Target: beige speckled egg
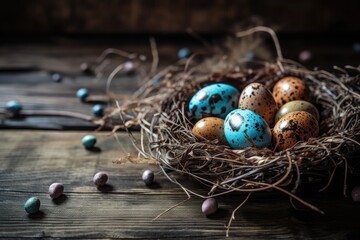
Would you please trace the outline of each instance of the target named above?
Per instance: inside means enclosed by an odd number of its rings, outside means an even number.
[[[239,101],[239,109],[247,109],[252,111],[258,114],[267,122],[269,126],[273,126],[274,122],[274,118],[276,113],[278,109],[277,104],[274,99],[270,91],[263,85],[259,83],[251,83],[245,87],[241,94]]]
[[[303,111],[296,111],[287,114],[278,121],[275,125],[273,129],[273,136],[274,140],[275,150],[283,150],[291,147],[300,141],[306,141],[310,138],[318,136],[319,132],[319,127],[318,122],[313,115],[307,112]]]
[[[309,101],[310,99],[309,89],[308,89],[303,80],[300,79],[295,77],[285,77],[278,81],[275,85],[273,89],[273,96],[279,108],[288,102],[295,100],[302,100]]]
[[[314,105],[309,102],[301,100],[294,100],[296,101],[291,101],[285,104],[281,107],[277,113],[275,118],[275,122],[276,122],[282,118],[282,117],[291,112],[298,111],[303,111],[308,112],[313,115],[316,119],[318,122],[319,120],[319,113],[317,109]]]
[[[220,118],[214,117],[205,117],[207,118],[200,119],[194,126],[192,130],[192,132],[196,138],[197,137],[201,142],[201,140],[206,139],[210,141],[216,140],[217,139],[221,145],[222,144],[227,145],[227,142],[224,133],[224,120]]]

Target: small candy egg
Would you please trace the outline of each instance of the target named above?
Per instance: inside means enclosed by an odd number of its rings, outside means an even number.
[[[244,109],[248,109],[258,114],[267,122],[269,126],[273,126],[274,122],[274,117],[278,109],[277,104],[274,99],[270,91],[263,85],[259,83],[251,83],[244,88],[240,96],[239,101],[239,108]]]
[[[104,109],[103,105],[99,104],[97,104],[93,106],[92,111],[93,115],[97,117],[102,117],[104,114]]]
[[[61,82],[63,78],[63,76],[61,74],[57,73],[53,73],[51,76],[52,80],[55,82]]]
[[[285,77],[277,82],[274,87],[273,90],[273,94],[274,98],[277,103],[279,108],[286,103],[295,100],[302,100],[309,101],[310,99],[309,91],[307,87],[304,82],[300,79],[295,77]]]
[[[225,136],[230,146],[234,149],[239,149],[249,147],[255,147],[260,148],[269,147],[271,143],[271,132],[270,128],[266,122],[261,116],[254,112],[250,110],[244,109],[236,109],[229,113],[225,120],[224,125],[224,130]]]
[[[91,148],[95,146],[96,142],[97,141],[95,136],[93,135],[87,135],[82,138],[82,143],[85,148]]]
[[[319,132],[319,127],[318,122],[313,115],[307,112],[303,111],[294,111],[296,112],[291,112],[287,114],[278,121],[274,127],[273,131],[273,135],[275,143],[276,150],[283,150],[291,147],[300,141],[306,141],[310,138],[318,136]]]
[[[40,208],[40,200],[36,197],[32,197],[30,198],[25,202],[24,207],[26,212],[30,214],[34,214],[38,212]]]
[[[311,60],[312,58],[312,53],[308,50],[304,50],[300,52],[299,55],[299,60],[302,62],[307,62]]]
[[[81,88],[77,91],[76,96],[82,101],[83,101],[89,96],[89,92],[88,91],[86,88]]]
[[[60,183],[54,183],[50,185],[49,188],[48,192],[50,197],[52,198],[50,199],[55,199],[59,197],[63,194],[64,188],[64,186]]]
[[[202,212],[206,215],[210,215],[215,213],[218,209],[218,201],[217,203],[216,199],[212,198],[209,198],[205,200],[202,205]]]
[[[142,175],[142,180],[146,183],[144,184],[149,185],[154,182],[154,175],[153,171],[149,170],[145,170]]]
[[[222,144],[226,144],[227,146],[227,142],[224,133],[224,120],[220,118],[214,117],[205,117],[207,118],[200,119],[194,126],[192,130],[193,135],[199,139],[199,140],[206,139],[210,141],[217,140]]]
[[[195,119],[199,120],[199,119],[212,116],[217,117],[224,119],[230,111],[237,108],[238,104],[239,95],[240,95],[239,91],[234,87],[230,85],[221,83],[209,85],[199,90],[191,99],[189,103],[189,111]]]
[[[360,42],[355,42],[353,45],[353,50],[358,53],[360,53]]]
[[[311,114],[315,117],[318,122],[319,120],[319,113],[315,106],[309,102],[301,100],[294,100],[296,101],[291,101],[282,106],[277,113],[275,118],[275,122],[279,121],[282,117],[291,112],[298,111],[303,111],[307,112]]]
[[[352,191],[352,198],[354,202],[360,202],[360,186],[357,186],[353,188]]]
[[[104,172],[99,172],[95,174],[93,178],[93,181],[95,185],[100,187],[105,185],[107,183],[108,179],[108,175]]]
[[[81,71],[85,74],[93,74],[93,72],[91,68],[88,63],[84,62],[85,63],[81,63],[80,68]]]
[[[135,65],[132,61],[128,61],[124,63],[124,68],[123,70],[127,73],[133,73],[135,70]]]
[[[179,49],[179,50],[177,54],[179,59],[183,59],[187,58],[191,55],[191,51],[187,48],[183,48]]]
[[[5,107],[6,109],[7,110],[15,114],[17,114],[22,110],[22,106],[18,101],[12,100],[7,102]]]

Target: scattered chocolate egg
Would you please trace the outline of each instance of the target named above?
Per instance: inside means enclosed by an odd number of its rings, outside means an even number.
[[[275,100],[278,105],[279,108],[288,102],[295,100],[303,100],[308,101],[310,100],[310,96],[309,91],[303,80],[300,79],[295,77],[285,77],[278,81],[275,85],[272,92]]]
[[[103,105],[99,104],[97,104],[93,106],[92,111],[93,115],[97,117],[102,117],[104,114],[104,109]]]
[[[206,139],[210,141],[217,140],[222,144],[226,144],[227,146],[227,142],[224,133],[224,120],[220,118],[214,117],[205,117],[207,118],[200,119],[194,126],[192,130],[192,132],[199,140]]]
[[[209,198],[205,200],[202,205],[202,212],[206,215],[210,215],[215,213],[218,209],[218,201],[217,203],[216,199],[212,198]]]
[[[62,81],[63,79],[63,78],[62,74],[58,73],[55,73],[51,74],[51,77],[53,81],[58,83]]]
[[[85,99],[89,96],[89,92],[88,91],[86,88],[81,88],[77,91],[76,95],[81,101],[85,101]]]
[[[306,141],[310,138],[318,136],[319,132],[319,127],[318,122],[313,115],[307,112],[303,111],[294,111],[296,112],[291,112],[287,114],[278,121],[274,127],[273,132],[273,136],[275,144],[275,150],[283,150],[291,147],[300,141]]]
[[[224,119],[231,110],[238,108],[238,101],[240,93],[236,88],[231,85],[220,83],[209,85],[199,90],[191,99],[189,103],[189,111],[195,119],[199,120],[199,119],[212,116],[217,117]]]
[[[149,185],[153,183],[154,181],[154,172],[150,170],[145,170],[142,175],[142,179],[146,185]]]
[[[244,88],[240,96],[239,101],[238,107],[242,109],[248,109],[258,114],[267,122],[269,126],[273,126],[274,122],[274,117],[278,109],[277,104],[274,99],[271,93],[263,84],[257,83],[251,83]]]
[[[185,59],[189,57],[190,57],[191,53],[191,51],[187,48],[183,48],[179,49],[177,54],[179,59]]]
[[[224,125],[224,131],[226,139],[229,145],[234,149],[239,149],[249,147],[255,147],[260,148],[269,147],[271,144],[271,132],[270,128],[264,119],[258,114],[250,110],[244,109],[236,109],[229,113],[225,120]]]
[[[50,185],[49,188],[48,192],[50,197],[52,198],[50,199],[55,199],[59,197],[63,194],[64,188],[64,186],[60,183],[54,183]]]
[[[40,208],[40,200],[36,197],[32,197],[30,198],[25,202],[24,207],[25,211],[30,214],[34,214],[38,212]]]
[[[275,118],[275,122],[279,121],[282,117],[291,112],[298,111],[303,111],[307,112],[311,114],[315,117],[318,122],[319,120],[319,113],[317,109],[314,105],[309,102],[301,100],[294,100],[296,101],[291,101],[285,104],[281,107],[277,113]]]
[[[95,185],[100,187],[105,185],[107,183],[108,179],[108,175],[104,172],[99,172],[95,174],[93,178],[93,181]]]

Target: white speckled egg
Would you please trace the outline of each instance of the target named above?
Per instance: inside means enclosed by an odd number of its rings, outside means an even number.
[[[270,128],[264,119],[258,114],[250,110],[244,109],[236,109],[229,113],[225,120],[224,125],[224,130],[226,139],[231,147],[234,149],[239,149],[249,147],[255,147],[260,148],[269,147],[271,144],[271,132]]]
[[[267,122],[269,126],[273,126],[274,122],[274,118],[276,113],[278,109],[277,104],[274,99],[271,92],[262,84],[258,83],[251,83],[245,87],[240,96],[239,101],[239,108],[244,109],[248,109],[258,114]]]
[[[220,83],[215,83],[207,86],[199,90],[191,99],[189,103],[189,111],[194,118],[198,120],[205,117],[211,117],[209,116],[218,117],[224,119],[229,112],[238,107],[238,101],[240,93],[236,88],[228,84]]]

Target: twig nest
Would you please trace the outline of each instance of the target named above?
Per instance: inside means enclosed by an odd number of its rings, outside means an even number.
[[[99,187],[103,186],[107,183],[108,179],[108,177],[107,173],[103,172],[99,172],[94,175],[93,180],[94,184]]]
[[[206,216],[211,215],[217,212],[218,208],[218,203],[216,199],[214,198],[209,198],[205,200],[202,205],[202,211]]]
[[[38,212],[40,208],[40,200],[36,197],[32,197],[30,198],[25,202],[24,207],[25,211],[30,214],[34,214]]]
[[[153,183],[154,181],[154,172],[150,170],[145,170],[142,175],[142,179],[146,185],[149,185]]]
[[[351,194],[352,196],[353,201],[356,202],[360,202],[360,186],[355,186],[357,187],[354,187]]]
[[[59,183],[54,183],[50,185],[49,188],[48,192],[51,199],[55,199],[59,197],[63,194],[64,190],[64,188],[63,184]]]

